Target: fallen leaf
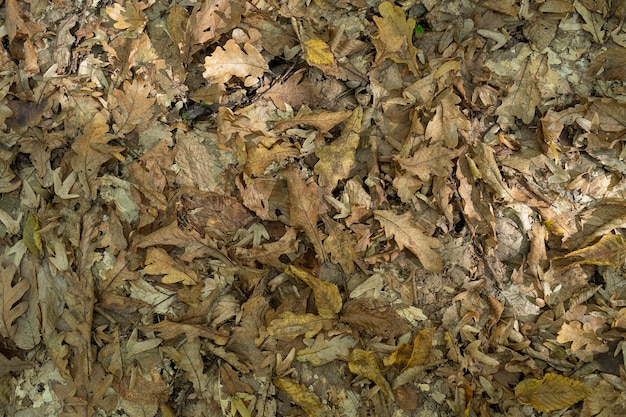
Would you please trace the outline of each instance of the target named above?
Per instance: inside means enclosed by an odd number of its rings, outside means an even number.
[[[312,289],[318,314],[324,318],[328,318],[329,319],[337,317],[337,313],[341,311],[342,305],[341,296],[338,287],[334,284],[327,282],[321,280],[303,269],[290,265],[287,270],[287,272],[298,278],[307,284]]]
[[[388,238],[393,237],[399,248],[402,249],[407,248],[417,257],[425,268],[432,272],[440,272],[443,268],[443,261],[437,253],[432,249],[442,247],[438,239],[428,236],[415,220],[413,220],[411,213],[407,212],[401,215],[397,215],[389,210],[374,210],[374,217],[380,222]]]
[[[28,309],[28,301],[20,301],[30,287],[29,282],[25,279],[20,280],[14,286],[12,282],[17,269],[14,265],[10,265],[5,268],[0,266],[0,278],[1,282],[0,291],[0,304],[2,308],[0,311],[0,335],[6,338],[13,338],[17,330],[17,325],[13,323]]]
[[[205,58],[203,77],[213,83],[225,83],[235,76],[243,80],[245,86],[251,86],[255,84],[258,78],[262,76],[264,72],[269,71],[267,63],[261,54],[255,47],[248,43],[244,44],[243,51],[240,47],[234,40],[230,39],[226,43],[223,48],[218,46],[211,56]]]
[[[515,395],[520,403],[531,405],[540,412],[548,412],[557,410],[568,407],[578,402],[591,395],[592,390],[584,384],[576,380],[552,373],[548,373],[541,379],[528,379],[521,382],[515,387]]]
[[[328,340],[318,335],[311,345],[305,340],[304,342],[308,347],[297,352],[296,359],[301,362],[308,362],[315,366],[321,366],[332,362],[338,359],[345,360],[349,358],[350,351],[357,343],[356,339],[348,335],[340,335]]]
[[[288,378],[273,378],[274,385],[286,393],[289,398],[306,413],[307,417],[329,417],[334,414],[329,410],[327,405],[323,404],[317,395],[309,390],[304,386]]]
[[[314,168],[314,172],[319,175],[319,184],[324,187],[327,186],[332,190],[336,187],[339,180],[347,178],[355,162],[356,151],[359,145],[363,111],[361,107],[357,107],[345,124],[341,136],[330,144],[323,146],[316,150],[316,155],[319,159]]]
[[[609,348],[606,343],[596,335],[596,332],[591,323],[582,323],[578,321],[571,321],[571,322],[563,324],[558,332],[557,342],[563,344],[572,342],[571,347],[572,351],[576,352],[584,348],[584,350],[592,354],[606,352],[610,349]]]
[[[395,309],[375,299],[369,298],[360,298],[346,302],[340,316],[342,322],[349,324],[371,335],[386,338],[394,337],[408,332],[410,329]]]
[[[374,352],[357,349],[355,349],[350,353],[349,368],[352,373],[359,375],[368,379],[375,383],[382,391],[384,395],[389,401],[393,401],[394,397],[393,392],[389,383],[382,374],[381,372]]]
[[[308,313],[304,314],[298,314],[287,311],[280,314],[278,318],[272,320],[267,329],[268,333],[280,340],[291,341],[300,335],[304,334],[306,338],[312,338],[326,327],[332,325],[332,320],[326,319],[318,315]]]
[[[155,275],[164,275],[162,282],[167,284],[180,283],[187,285],[194,285],[198,283],[199,279],[196,272],[179,263],[169,256],[165,250],[160,248],[148,248],[146,259],[146,265],[144,268],[145,273]]]

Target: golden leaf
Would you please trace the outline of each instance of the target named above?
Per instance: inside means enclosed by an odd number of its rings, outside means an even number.
[[[31,213],[26,219],[23,230],[22,235],[23,241],[26,246],[31,253],[36,256],[41,257],[43,256],[43,247],[39,231],[39,221],[37,216]]]
[[[381,372],[378,365],[374,352],[356,349],[351,352],[349,363],[349,368],[352,373],[362,376],[374,382],[382,391],[385,396],[388,400],[393,400],[394,396],[390,385]]]
[[[412,367],[423,365],[426,363],[430,356],[433,336],[434,332],[434,328],[426,328],[419,331],[413,341],[413,349],[410,357],[406,365],[405,370]]]
[[[287,272],[295,276],[307,284],[312,289],[318,313],[324,318],[335,318],[342,307],[342,302],[340,293],[338,287],[334,284],[323,281],[304,270],[292,265],[288,267]]]
[[[428,236],[420,226],[412,218],[411,213],[407,212],[402,215],[397,215],[389,210],[374,210],[375,217],[381,224],[385,231],[387,237],[393,237],[400,249],[406,248],[416,255],[424,267],[431,272],[437,272],[443,270],[443,262],[440,256],[431,248],[439,248],[441,244],[438,239]]]
[[[337,65],[329,45],[320,39],[309,39],[303,43],[303,47],[306,61],[310,65],[318,68],[328,75],[337,75],[338,73]]]
[[[552,373],[548,373],[541,379],[528,379],[521,382],[515,387],[515,395],[520,403],[532,406],[539,411],[546,412],[558,410],[572,405],[582,400],[591,394],[592,390],[584,384],[576,380]]]
[[[291,379],[278,377],[273,380],[274,385],[286,393],[289,398],[305,412],[308,417],[322,417],[331,416],[332,414],[326,405],[322,403],[318,396],[314,393],[310,391],[304,386]]]
[[[314,168],[314,172],[319,175],[319,184],[324,187],[327,186],[333,189],[337,186],[338,181],[347,177],[355,162],[356,149],[358,148],[362,123],[363,111],[361,107],[357,107],[347,121],[340,137],[328,145],[323,146],[316,151],[316,155],[319,159]]]
[[[148,274],[159,275],[164,275],[162,282],[168,284],[177,283],[181,283],[185,285],[195,285],[199,280],[196,272],[179,263],[169,256],[165,250],[160,248],[148,248],[146,259],[146,265],[143,270]]]

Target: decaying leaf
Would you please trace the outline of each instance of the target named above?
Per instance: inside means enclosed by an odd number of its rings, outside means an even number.
[[[408,326],[395,309],[375,299],[365,298],[362,297],[346,302],[341,313],[341,321],[351,325],[369,334],[386,338],[394,337],[405,333],[410,330]]]
[[[562,409],[574,404],[591,395],[592,390],[584,384],[576,380],[552,373],[548,373],[541,379],[528,379],[521,382],[515,387],[515,394],[517,398],[521,403],[531,405],[540,412],[547,412]]]
[[[29,214],[26,219],[23,230],[22,234],[24,243],[30,252],[34,255],[39,257],[43,256],[43,247],[39,230],[39,222],[38,217],[34,214]]]
[[[393,400],[394,396],[390,385],[381,372],[374,352],[357,349],[355,349],[350,353],[349,368],[352,373],[365,377],[375,383],[382,391],[385,396],[388,400]]]
[[[308,338],[312,338],[326,327],[332,325],[332,320],[326,319],[318,315],[308,313],[304,314],[296,314],[288,311],[280,314],[278,318],[272,320],[267,329],[268,333],[280,340],[290,341],[303,334]]]
[[[310,391],[304,386],[288,378],[275,378],[273,381],[276,386],[287,394],[289,398],[305,412],[308,417],[328,417],[332,415],[332,413],[325,404],[323,404],[318,396],[314,393]]]
[[[599,353],[606,352],[610,349],[605,342],[597,336],[594,328],[591,323],[582,323],[577,321],[573,321],[569,323],[563,323],[558,333],[557,342],[562,343],[567,343],[572,342],[571,349],[576,352],[577,351],[583,349],[590,353]]]
[[[357,343],[356,339],[348,335],[340,335],[328,340],[319,336],[310,344],[305,340],[304,342],[308,347],[297,352],[296,360],[303,362],[308,362],[315,366],[320,366],[331,362],[337,359],[346,360],[349,358],[350,351]]]
[[[392,236],[400,249],[407,248],[417,257],[427,270],[433,272],[437,272],[443,270],[443,261],[437,253],[432,249],[442,247],[438,239],[428,236],[413,218],[409,212],[399,215],[389,210],[376,210],[374,213],[375,217],[381,224],[388,238]]]
[[[563,257],[553,258],[556,260],[560,260],[566,264],[561,266],[580,264],[602,265],[611,266],[615,268],[620,268],[626,259],[626,240],[620,236],[613,234],[606,234],[596,243],[592,245],[569,253]]]

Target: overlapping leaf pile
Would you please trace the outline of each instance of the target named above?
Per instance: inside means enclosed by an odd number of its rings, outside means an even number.
[[[626,94],[623,67],[626,50],[626,6],[620,1],[372,1],[184,1],[54,2],[4,0],[0,62],[0,233],[3,243],[0,256],[0,385],[12,388],[1,392],[0,402],[9,413],[27,410],[31,415],[228,416],[434,415],[521,416],[573,407],[563,415],[602,416],[626,414],[624,371],[626,221],[625,184]]]

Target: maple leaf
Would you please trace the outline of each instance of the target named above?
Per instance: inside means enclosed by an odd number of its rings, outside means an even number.
[[[157,98],[149,98],[152,88],[150,85],[136,79],[131,82],[125,81],[123,87],[123,91],[114,89],[113,93],[117,106],[113,108],[112,115],[114,122],[114,131],[120,136],[131,132],[139,126],[143,126],[143,128],[138,130],[139,133],[149,126],[153,116],[152,108]]]
[[[168,284],[176,283],[180,282],[185,285],[193,285],[197,284],[199,280],[197,274],[192,270],[177,262],[167,254],[166,250],[159,248],[148,248],[144,270],[147,274],[158,275],[164,275],[161,282]]]
[[[402,249],[407,248],[417,257],[425,268],[432,272],[440,272],[443,268],[443,262],[439,255],[432,248],[441,248],[441,244],[438,239],[428,236],[418,223],[413,218],[411,213],[407,212],[401,215],[398,215],[389,210],[374,210],[375,217],[382,225],[388,238],[393,237],[399,248]]]
[[[314,168],[314,173],[319,174],[319,184],[322,186],[329,186],[331,190],[335,188],[339,180],[347,177],[355,162],[356,150],[359,144],[363,113],[362,107],[356,107],[351,116],[346,122],[341,136],[330,144],[322,147],[316,150],[316,155],[319,159]]]
[[[10,265],[5,268],[0,267],[0,304],[2,307],[0,311],[0,335],[6,338],[13,338],[17,330],[17,325],[13,323],[23,314],[28,310],[28,301],[23,301],[19,302],[31,286],[25,278],[21,280],[14,285],[12,283],[14,277],[17,269],[14,265]]]
[[[575,352],[584,348],[585,351],[592,354],[597,353],[607,352],[609,348],[604,341],[597,336],[594,328],[591,323],[586,322],[584,324],[578,321],[573,321],[569,323],[564,323],[558,333],[557,340],[558,343],[565,343],[572,342],[571,349]]]
[[[217,47],[211,56],[205,57],[203,77],[213,83],[225,83],[235,76],[244,80],[244,85],[249,86],[254,85],[264,72],[270,71],[267,63],[261,54],[255,47],[248,43],[244,43],[243,52],[240,47],[234,40],[230,39],[226,43],[223,48]]]

